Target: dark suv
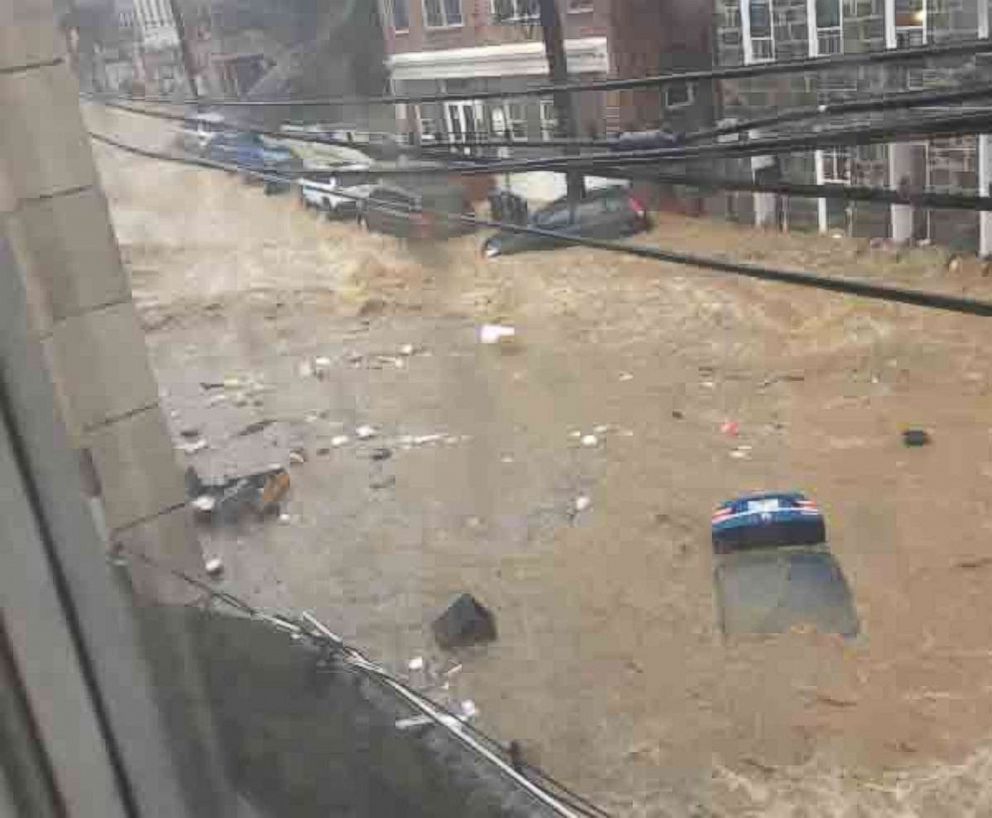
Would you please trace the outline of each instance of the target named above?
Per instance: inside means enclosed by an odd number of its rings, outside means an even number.
[[[377,185],[370,190],[367,200],[361,201],[357,217],[359,224],[368,230],[406,238],[425,239],[441,239],[472,232],[476,227],[469,222],[445,218],[441,213],[474,218],[475,212],[465,192],[460,187],[451,185],[407,187],[388,185]]]
[[[648,228],[651,224],[645,207],[624,188],[612,187],[589,192],[585,198],[574,204],[565,199],[561,199],[534,213],[526,226],[561,233],[566,235],[605,239],[618,238],[635,234]],[[552,237],[503,230],[488,239],[481,248],[487,258],[530,250],[563,246],[568,244]]]

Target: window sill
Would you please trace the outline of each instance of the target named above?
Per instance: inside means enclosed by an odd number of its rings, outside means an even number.
[[[590,13],[594,11],[594,5],[589,5],[591,6],[575,9],[570,8],[567,10],[567,14],[577,15],[580,14],[586,14]]]
[[[449,24],[437,26],[425,25],[425,31],[429,33],[434,32],[447,31],[464,28],[464,23],[458,23],[454,24]]]

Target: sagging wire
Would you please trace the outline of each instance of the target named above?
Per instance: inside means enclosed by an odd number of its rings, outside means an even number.
[[[595,167],[595,174],[607,178],[647,181],[706,189],[718,189],[749,192],[764,192],[812,198],[824,198],[908,205],[921,207],[992,211],[992,197],[961,194],[905,191],[833,184],[808,184],[784,181],[773,182],[715,176],[628,169],[619,167]],[[310,143],[346,146],[362,150],[363,144],[310,134],[292,134],[249,126],[237,125],[238,130],[276,139],[294,140]],[[145,110],[115,103],[97,102],[104,106],[154,118],[188,123],[196,119],[187,115]],[[424,167],[411,166],[406,168],[369,168],[369,172],[378,177],[420,175],[426,171]],[[337,168],[331,166],[312,170],[308,173],[334,173]],[[418,151],[427,158],[440,159],[425,147]],[[992,86],[981,92],[992,95]],[[438,172],[446,172],[451,168],[438,168]],[[930,94],[928,102],[933,102],[935,96]],[[490,161],[479,157],[480,164]],[[300,175],[306,178],[308,171],[303,171]]]
[[[643,245],[567,234],[535,227],[498,222],[429,208],[401,208],[394,205],[386,206],[336,188],[334,194],[409,219],[420,213],[434,216],[445,221],[552,239],[559,243],[617,252],[638,257],[727,273],[746,278],[790,284],[832,292],[869,298],[891,303],[900,303],[983,317],[992,317],[992,302],[961,296],[954,296],[877,283],[861,279],[835,278],[804,272],[776,269],[729,260],[704,257]],[[299,180],[240,166],[199,158],[182,157],[136,147],[91,131],[90,136],[97,141],[140,156],[174,163],[241,173],[274,184],[299,187]]]
[[[618,78],[578,83],[539,86],[515,91],[513,97],[546,96],[566,92],[612,91],[659,87],[674,83],[746,78],[777,74],[816,71],[856,65],[869,65],[908,61],[935,57],[968,56],[992,51],[992,41],[985,39],[970,39],[955,42],[896,49],[732,66],[631,78]],[[255,99],[251,100],[203,97],[198,99],[161,96],[107,95],[115,99],[132,102],[149,102],[168,105],[192,105],[203,104],[216,107],[265,108],[296,107],[319,107],[336,105],[386,105],[467,100],[500,99],[509,95],[504,91],[467,91],[432,94],[362,96],[295,99]]]
[[[119,545],[117,555],[129,555],[154,568],[184,581],[243,614],[288,634],[295,639],[305,639],[332,657],[390,690],[462,743],[492,764],[533,797],[565,818],[588,816],[592,818],[610,818],[609,814],[540,771],[538,775],[562,791],[563,795],[556,795],[509,764],[493,747],[505,754],[506,750],[494,739],[464,722],[444,707],[415,690],[369,659],[360,651],[347,643],[309,612],[303,611],[298,618],[261,611],[234,594],[218,591],[187,573],[167,565],[139,551]],[[528,769],[537,770],[529,765]]]
[[[528,159],[502,160],[462,155],[459,162],[449,162],[442,167],[432,168],[432,172],[453,175],[481,175],[500,173],[543,171],[592,170],[602,165],[631,166],[661,162],[680,162],[696,159],[741,158],[808,151],[832,147],[853,147],[925,138],[970,135],[992,130],[992,109],[948,115],[942,114],[899,122],[866,126],[838,127],[808,134],[776,136],[724,143],[679,146],[639,150],[598,152],[569,157],[541,157]],[[237,126],[240,130],[273,138],[361,148],[361,144],[310,134],[293,134],[248,126]],[[154,118],[189,121],[189,117],[160,112],[127,108],[129,112]],[[424,168],[410,167],[382,169],[381,174],[402,175],[422,173]],[[438,159],[435,151],[423,147],[414,150],[425,156]]]

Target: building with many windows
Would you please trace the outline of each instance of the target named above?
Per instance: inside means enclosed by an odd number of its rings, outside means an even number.
[[[552,98],[514,96],[514,92],[548,84],[548,71],[536,0],[381,0],[388,69],[394,94],[419,94],[506,91],[505,99],[463,100],[404,107],[398,113],[401,130],[425,141],[443,139],[457,142],[488,135],[531,140],[551,139],[559,130]],[[558,0],[571,81],[595,80],[612,76],[641,75],[710,64],[711,0]],[[685,85],[660,91],[575,94],[575,109],[580,136],[602,137],[625,129],[644,129],[667,125],[680,130],[712,116],[711,89]]]
[[[716,0],[716,56],[719,65],[748,64],[917,46],[988,36],[989,0]],[[726,162],[725,172],[829,185],[862,185],[916,191],[989,193],[988,137],[978,135],[835,149]],[[896,91],[948,88],[989,80],[984,56],[844,67],[816,72],[794,73],[722,81],[722,118],[745,121],[793,107]],[[729,214],[741,220],[791,229],[840,230],[853,235],[889,237],[897,241],[929,240],[962,249],[992,252],[992,231],[985,214],[838,200],[743,194],[727,197]],[[885,120],[921,115],[921,111],[889,115]],[[883,121],[882,115],[873,115],[861,121]],[[809,121],[795,127],[809,132]],[[824,121],[813,126],[824,129],[832,124]]]

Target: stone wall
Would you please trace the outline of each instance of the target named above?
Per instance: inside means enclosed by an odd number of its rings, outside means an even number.
[[[844,67],[820,72],[757,77],[721,82],[722,117],[746,119],[763,116],[788,107],[814,105],[830,100],[903,91],[909,88],[938,89],[992,81],[992,60],[969,57],[950,57],[926,62]],[[931,141],[929,166],[930,188],[936,191],[976,191],[978,183],[976,137]],[[859,53],[886,49],[884,0],[843,0],[843,53]],[[977,34],[978,12],[975,0],[928,0],[928,42],[935,43],[974,38]],[[808,57],[807,3],[803,0],[772,0],[776,60],[801,59]],[[717,0],[715,15],[716,58],[719,65],[741,65],[745,59],[739,0]],[[953,211],[932,211],[930,218],[932,239],[961,248],[977,249],[978,215]],[[878,145],[855,149],[851,162],[851,184],[888,187],[888,146]],[[857,202],[850,205],[852,233],[862,236],[888,236],[890,228],[888,206]],[[789,229],[817,227],[816,200],[790,198],[785,205]],[[783,179],[808,183],[815,180],[815,166],[811,153],[803,159],[793,156],[782,159]],[[882,114],[864,118],[864,123],[886,121]],[[809,121],[793,126],[793,130],[809,130]],[[748,172],[747,161],[740,161],[738,172]],[[776,130],[789,131],[789,125]]]

